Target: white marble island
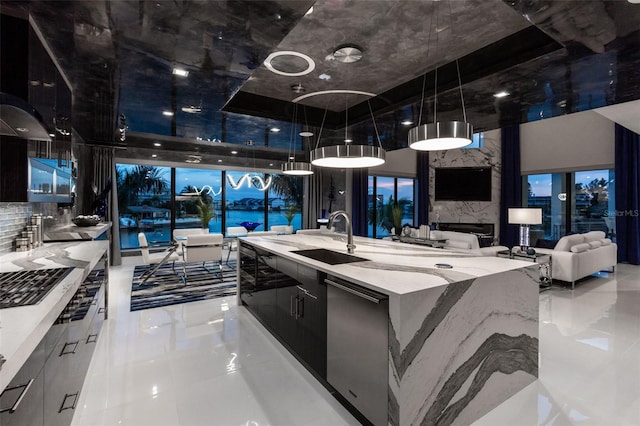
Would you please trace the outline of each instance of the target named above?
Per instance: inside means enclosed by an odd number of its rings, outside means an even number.
[[[346,253],[346,236],[338,234],[305,234],[242,238],[244,243],[388,296],[388,371],[379,371],[388,377],[387,423],[393,425],[424,424],[469,424],[538,378],[538,268],[531,263],[491,257],[478,257],[431,248],[355,237],[355,255],[365,259],[359,262],[331,265],[294,253],[298,250],[322,248]],[[435,263],[450,264],[452,269],[438,269]]]

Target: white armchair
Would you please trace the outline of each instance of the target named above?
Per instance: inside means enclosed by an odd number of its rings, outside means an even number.
[[[174,229],[173,234],[173,238],[178,246],[176,252],[179,256],[183,257],[184,247],[183,247],[187,236],[192,235],[200,235],[208,233],[208,229],[204,228],[186,228],[182,229]]]
[[[247,236],[248,234],[247,229],[241,226],[236,227],[227,227],[227,231],[226,234],[227,238],[237,237],[242,236]],[[237,238],[233,238],[229,243],[229,248],[227,256],[226,263],[228,264],[231,252],[238,250],[238,243]]]
[[[179,256],[175,252],[175,250],[166,250],[162,252],[154,253],[150,253],[149,246],[146,236],[142,231],[138,235],[138,239],[143,261],[146,265],[152,265],[159,264],[165,262],[173,262],[175,267],[175,261],[179,260]]]
[[[206,267],[206,262],[211,262],[218,268],[217,272],[222,279],[222,256],[223,234],[202,234],[200,235],[187,235],[184,244],[184,257],[185,263],[202,262],[203,268],[209,272],[213,272]],[[185,284],[187,280],[186,264],[183,269]]]

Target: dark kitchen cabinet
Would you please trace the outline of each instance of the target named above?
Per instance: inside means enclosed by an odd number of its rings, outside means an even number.
[[[71,423],[82,387],[106,313],[108,274],[102,267],[108,266],[106,253],[102,260],[81,285],[63,311],[9,385],[0,396],[0,425],[4,426],[43,425],[52,426],[56,425],[65,426]]]
[[[317,271],[280,256],[269,253],[242,242],[240,246],[240,268],[241,272],[240,285],[241,299],[244,305],[293,353],[313,371],[322,378],[326,377],[326,288]]]

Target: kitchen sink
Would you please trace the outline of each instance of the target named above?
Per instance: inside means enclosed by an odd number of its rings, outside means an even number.
[[[308,249],[304,250],[299,250],[290,252],[329,264],[333,265],[357,262],[363,261],[367,261],[368,259],[363,258],[348,254],[325,249]]]

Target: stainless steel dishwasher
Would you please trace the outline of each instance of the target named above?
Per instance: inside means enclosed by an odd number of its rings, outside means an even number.
[[[388,298],[384,295],[329,275],[324,281],[327,285],[327,381],[348,401],[370,421],[375,425],[387,425],[388,387]]]

